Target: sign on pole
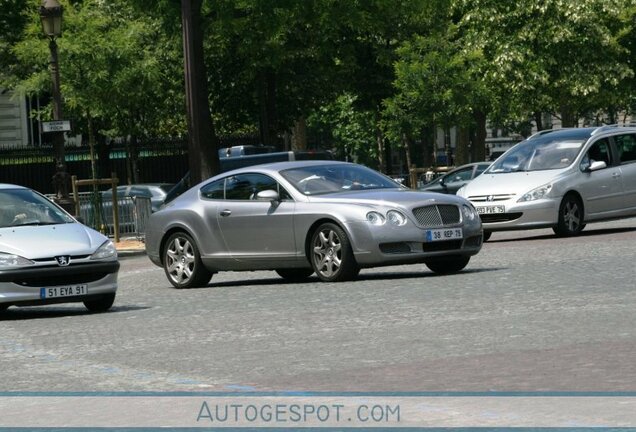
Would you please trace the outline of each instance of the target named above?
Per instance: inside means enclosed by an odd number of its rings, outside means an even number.
[[[57,121],[41,122],[42,128],[42,133],[55,132],[66,132],[71,131],[71,126],[69,120],[61,120]]]

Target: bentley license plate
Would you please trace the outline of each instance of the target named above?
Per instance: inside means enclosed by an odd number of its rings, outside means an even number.
[[[463,232],[461,228],[454,228],[452,229],[442,229],[426,230],[426,242],[440,241],[444,240],[463,239]]]

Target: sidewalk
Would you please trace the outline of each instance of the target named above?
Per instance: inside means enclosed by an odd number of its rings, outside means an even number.
[[[135,238],[120,238],[120,241],[115,243],[115,246],[120,257],[122,256],[139,255],[145,254],[145,246],[144,242],[139,240]]]

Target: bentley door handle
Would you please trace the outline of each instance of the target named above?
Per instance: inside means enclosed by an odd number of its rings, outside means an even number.
[[[225,217],[229,216],[231,215],[231,211],[227,209],[220,211],[220,216]]]

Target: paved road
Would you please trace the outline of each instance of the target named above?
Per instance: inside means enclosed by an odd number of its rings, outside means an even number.
[[[161,269],[153,266],[144,255],[122,259],[119,296],[111,313],[90,315],[79,305],[58,305],[42,308],[11,308],[0,325],[0,391],[134,391],[253,390],[378,391],[605,391],[636,390],[636,267],[635,263],[636,219],[589,226],[581,237],[556,240],[549,230],[497,233],[460,275],[436,276],[422,266],[401,266],[363,270],[358,281],[344,284],[321,283],[316,280],[300,284],[286,283],[273,272],[223,273],[215,276],[207,289],[171,290]]]

